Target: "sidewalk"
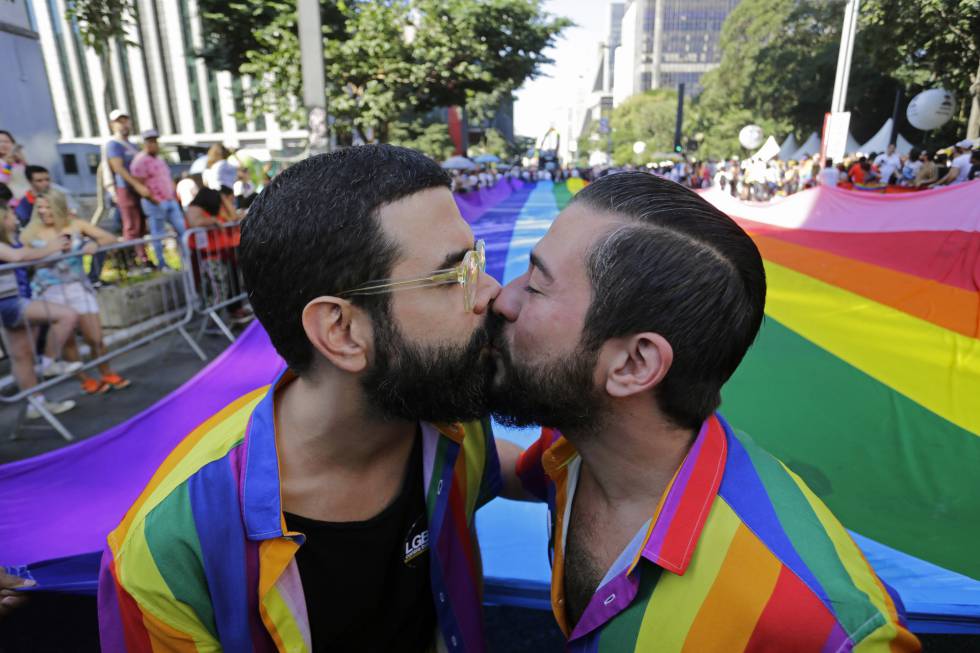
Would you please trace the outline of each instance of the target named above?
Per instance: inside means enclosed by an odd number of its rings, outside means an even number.
[[[67,381],[46,392],[50,400],[74,399],[78,405],[72,410],[57,417],[69,429],[78,441],[100,433],[128,419],[149,407],[179,387],[204,367],[228,346],[228,340],[220,335],[206,335],[198,342],[209,358],[204,363],[193,353],[180,335],[174,333],[130,352],[112,361],[113,368],[133,382],[129,388],[96,396],[83,395],[77,382]],[[42,419],[23,420],[14,434],[13,430],[23,403],[13,404],[0,403],[0,464],[27,458],[70,445]]]

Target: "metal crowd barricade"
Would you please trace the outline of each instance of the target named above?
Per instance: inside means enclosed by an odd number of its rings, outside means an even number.
[[[154,271],[146,267],[145,252],[158,242],[167,250],[173,263],[186,261],[185,253],[176,251],[180,244],[171,236],[161,236],[103,246],[91,253],[76,252],[23,263],[0,265],[0,278],[24,270],[31,278],[32,300],[63,304],[71,301],[69,294],[75,292],[95,293],[107,352],[101,356],[91,355],[79,370],[46,378],[36,373],[38,385],[25,389],[18,387],[14,395],[0,395],[0,402],[10,404],[25,401],[13,431],[14,437],[23,420],[28,405],[33,406],[40,416],[66,440],[73,440],[72,434],[46,407],[39,394],[79,373],[104,363],[171,333],[179,333],[203,362],[208,357],[185,328],[193,318],[194,313],[188,291],[189,269]],[[6,329],[2,330],[4,349],[10,359],[12,372],[16,357],[32,366],[39,358],[38,344],[41,328],[48,320],[34,320],[17,328],[26,330],[28,338],[20,337],[13,340],[30,343],[31,351],[13,351],[16,347]],[[88,259],[90,269],[84,270],[82,259]],[[52,317],[46,306],[47,316]]]
[[[234,342],[235,336],[221,315],[221,311],[245,305],[247,297],[238,260],[238,248],[240,237],[240,222],[231,222],[222,225],[192,228],[186,231],[183,237],[184,266],[188,304],[193,312],[203,318],[198,338],[210,319],[230,342]]]

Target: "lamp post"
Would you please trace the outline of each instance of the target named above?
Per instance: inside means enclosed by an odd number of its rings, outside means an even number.
[[[324,60],[323,38],[321,24],[320,8],[318,0],[298,0],[298,34],[301,58],[301,67],[304,105],[307,110],[309,134],[309,150],[313,153],[326,151],[327,147],[328,118],[326,108]]]
[[[848,0],[845,8],[843,26],[832,102],[831,113],[843,112],[845,108],[847,91],[849,79],[860,0]]]

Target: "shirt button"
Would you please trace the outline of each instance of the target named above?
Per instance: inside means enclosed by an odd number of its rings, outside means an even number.
[[[614,601],[616,597],[615,593],[613,593],[608,596],[603,602],[604,605],[608,605]]]
[[[456,647],[458,644],[457,639],[455,635],[453,635],[450,640],[453,647]]]
[[[446,602],[445,601],[445,596],[443,592],[439,592],[439,601],[442,603]]]

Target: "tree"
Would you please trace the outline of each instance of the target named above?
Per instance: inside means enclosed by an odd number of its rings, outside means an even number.
[[[677,102],[677,92],[672,90],[659,89],[632,96],[613,109],[609,122],[611,130],[609,135],[599,133],[599,123],[595,120],[587,127],[578,143],[579,156],[586,159],[591,151],[606,151],[611,135],[613,162],[618,165],[629,163],[641,165],[651,161],[655,155],[672,152]],[[633,152],[633,146],[638,141],[643,141],[646,145],[645,151],[638,155]]]
[[[706,134],[705,149],[719,155],[737,152],[737,131],[746,124],[755,123],[781,138],[793,131],[799,139],[820,128],[825,113],[831,104],[845,0],[742,0],[725,21],[719,43],[724,53],[720,65],[702,78],[704,89],[694,110],[699,129]],[[956,118],[929,137],[929,145],[947,144],[962,134],[969,105],[969,90],[980,54],[980,2],[939,0],[865,0],[862,4],[845,107],[851,112],[851,132],[860,140],[870,137],[892,113],[896,89],[904,88],[907,98],[925,88],[941,86],[953,92],[961,102]],[[903,113],[898,127],[909,132]],[[915,141],[916,132],[906,133]]]
[[[134,7],[131,0],[73,0],[67,5],[66,16],[69,22],[77,25],[84,45],[92,48],[100,60],[103,80],[103,99],[106,116],[112,111],[109,89],[111,77],[109,57],[109,48],[112,41],[129,45],[136,45],[127,39],[127,27],[135,24],[136,16]]]
[[[542,53],[570,21],[544,13],[541,0],[406,0],[402,2],[376,2],[372,0],[324,0],[324,55],[329,109],[340,130],[357,130],[363,137],[386,140],[390,125],[409,111],[420,116],[432,108],[477,103],[481,97],[511,92],[550,61]],[[275,10],[269,10],[258,0],[240,0],[226,5],[214,0],[202,0],[202,17],[206,22],[205,31],[218,32],[233,28],[248,34],[206,48],[202,54],[215,64],[232,68],[263,81],[253,86],[245,101],[251,114],[272,111],[283,121],[302,120],[303,110],[292,101],[301,91],[295,4],[283,0],[274,2]]]
[[[455,146],[450,135],[446,124],[439,122],[427,122],[421,118],[411,121],[399,121],[392,123],[389,135],[389,142],[393,144],[411,148],[422,152],[435,160],[442,161],[452,156],[455,150]]]

